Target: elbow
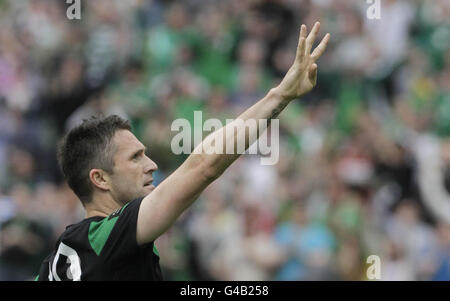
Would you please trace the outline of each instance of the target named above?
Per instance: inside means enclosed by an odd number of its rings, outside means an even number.
[[[203,178],[207,183],[211,183],[214,181],[222,174],[218,169],[213,166],[209,165],[205,166],[202,166],[201,169],[201,174]]]
[[[216,166],[217,165],[212,163],[210,159],[202,154],[191,154],[189,158],[187,159],[186,163],[186,167],[194,172],[198,176],[202,179],[202,181],[208,184],[214,181],[222,174]]]

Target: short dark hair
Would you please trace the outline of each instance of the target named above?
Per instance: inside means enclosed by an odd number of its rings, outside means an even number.
[[[89,177],[90,169],[97,168],[113,173],[114,162],[113,157],[115,152],[115,148],[112,142],[112,138],[117,130],[131,130],[130,122],[116,115],[112,115],[107,117],[98,117],[94,116],[88,119],[83,120],[81,124],[73,128],[66,134],[61,143],[58,150],[58,159],[60,166],[69,186],[80,199],[83,204],[90,202],[92,198],[93,187]]]

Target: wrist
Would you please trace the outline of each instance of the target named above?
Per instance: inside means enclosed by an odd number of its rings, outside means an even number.
[[[276,98],[282,101],[283,102],[288,102],[288,103],[295,99],[295,97],[290,96],[285,93],[284,94],[282,90],[279,86],[274,88],[273,88],[268,92],[268,96],[272,98]]]

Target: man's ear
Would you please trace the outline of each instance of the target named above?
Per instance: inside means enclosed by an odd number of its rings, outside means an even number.
[[[89,173],[89,177],[92,184],[96,187],[102,190],[106,191],[110,189],[110,178],[104,170],[100,169],[91,169]]]

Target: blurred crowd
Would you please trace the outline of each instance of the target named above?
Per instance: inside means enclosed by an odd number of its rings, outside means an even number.
[[[183,1],[131,0],[81,1],[81,20],[67,20],[65,0],[0,0],[0,280],[28,280],[37,274],[41,263],[67,225],[84,219],[83,207],[61,176],[56,157],[56,147],[66,131],[93,114],[117,114],[131,120],[135,135],[149,147],[149,156],[160,166],[154,177],[157,185],[187,157],[173,154],[170,149],[172,121],[178,118],[193,120],[194,110],[202,110],[204,118],[234,118],[278,84],[293,61],[300,25],[305,22],[309,30],[317,19],[321,24],[321,34],[332,33],[328,49],[318,62],[318,86],[305,97],[290,104],[280,116],[280,159],[277,165],[262,166],[257,155],[245,155],[237,161],[201,195],[199,199],[168,232],[156,240],[164,276],[169,280],[367,280],[368,257],[376,254],[381,260],[381,280],[450,280],[450,1],[382,0],[380,19],[368,19],[369,4],[361,0],[190,0]]]

